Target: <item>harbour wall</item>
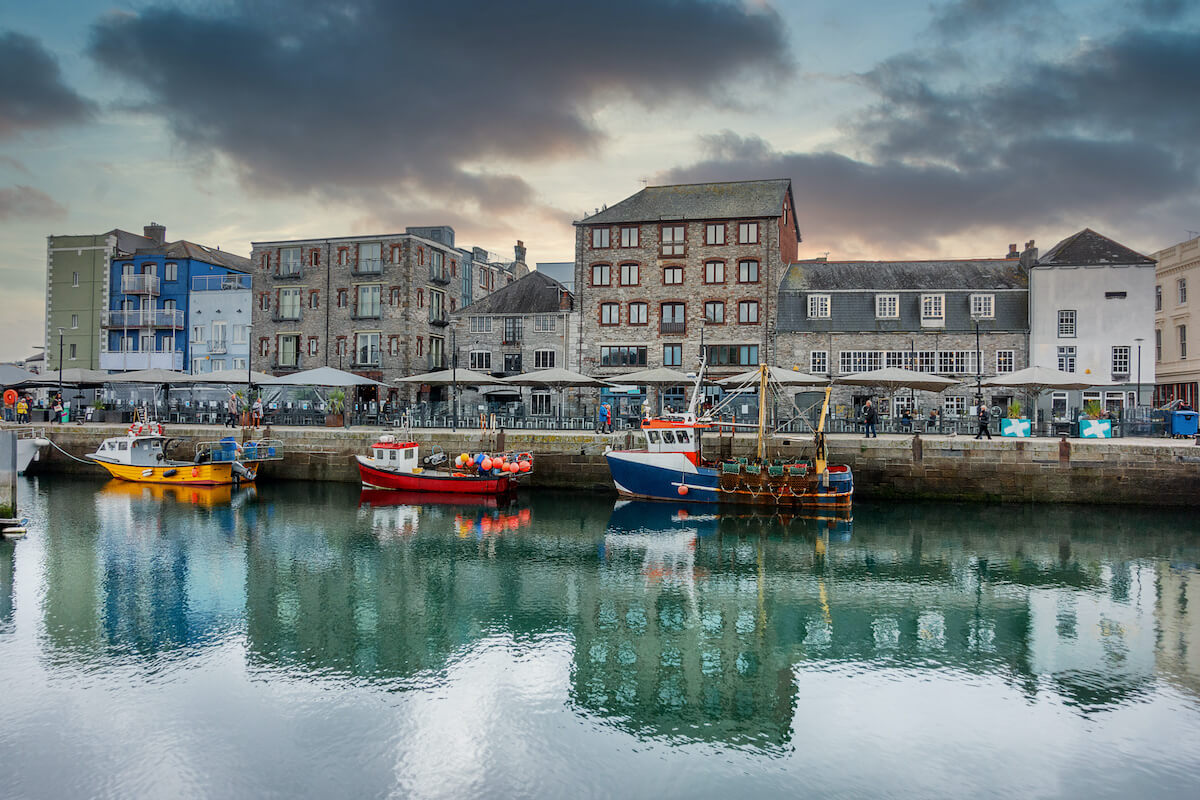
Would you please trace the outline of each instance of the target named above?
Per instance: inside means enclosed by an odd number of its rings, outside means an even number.
[[[897,436],[866,440],[859,437],[832,435],[828,438],[829,462],[849,464],[855,474],[856,495],[861,498],[908,500],[981,500],[985,501],[1193,506],[1200,505],[1200,449],[1190,441],[1131,439],[1097,441],[1046,439],[1019,440]],[[435,444],[449,453],[511,450],[535,455],[535,469],[523,486],[613,491],[603,453],[606,447],[636,447],[633,433],[599,434],[572,432],[526,431],[498,432],[427,430],[414,433],[426,455]],[[269,434],[283,443],[285,459],[265,464],[259,480],[359,482],[353,455],[365,453],[382,431],[375,429],[278,428]],[[104,438],[124,434],[124,425],[48,426],[47,434],[55,444],[77,457],[94,450]],[[46,448],[29,472],[97,474],[99,467],[75,461],[52,448]],[[171,426],[167,434],[184,440],[172,451],[181,458],[191,454],[194,442],[215,440],[233,431],[212,427]],[[752,455],[755,439],[749,434],[731,438],[705,437],[705,455]],[[773,456],[811,456],[812,442],[782,443],[771,451]]]

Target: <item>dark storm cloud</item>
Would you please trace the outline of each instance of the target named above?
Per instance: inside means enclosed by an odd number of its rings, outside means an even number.
[[[614,0],[597,4],[536,0],[516,4],[471,0],[391,2],[384,0],[286,3],[258,1],[244,3],[232,13],[213,17],[165,5],[103,19],[93,27],[90,52],[97,61],[143,90],[146,109],[163,117],[180,141],[204,151],[224,154],[240,167],[248,183],[261,189],[321,192],[323,187],[376,187],[399,193],[416,188],[447,200],[466,199],[493,208],[528,204],[534,192],[519,176],[481,173],[474,166],[495,158],[533,162],[588,152],[605,139],[592,116],[611,98],[629,98],[654,111],[681,104],[727,102],[726,92],[738,78],[781,75],[790,67],[782,24],[774,12],[752,12],[734,1]]]
[[[45,129],[67,124],[85,121],[91,114],[93,105],[64,84],[57,61],[36,39],[14,32],[0,33],[0,138],[8,138],[29,130]]]
[[[897,246],[924,244],[973,230],[1008,228],[1020,232],[1036,225],[1121,225],[1143,216],[1147,235],[1173,236],[1186,215],[1200,210],[1200,177],[1195,135],[1200,123],[1200,34],[1193,31],[1131,31],[1103,43],[1082,47],[1061,60],[1026,63],[1003,82],[939,89],[937,63],[919,56],[896,57],[861,78],[878,99],[873,107],[847,125],[852,145],[864,155],[858,160],[834,153],[779,153],[760,140],[727,133],[705,138],[706,158],[661,176],[667,180],[730,180],[751,177],[793,177],[801,226],[809,240],[867,243],[878,253]]]
[[[65,216],[66,210],[49,196],[40,190],[24,185],[0,188],[0,222],[12,219],[42,219],[61,218]]]
[[[1162,22],[1171,21],[1183,16],[1185,12],[1195,9],[1197,5],[1196,0],[1135,0],[1128,5],[1136,12],[1151,19]]]
[[[930,26],[935,32],[948,37],[956,37],[966,35],[981,29],[988,29],[1007,22],[1014,18],[1045,9],[1050,4],[1043,0],[955,0],[947,3],[937,5],[933,7],[934,15]]]

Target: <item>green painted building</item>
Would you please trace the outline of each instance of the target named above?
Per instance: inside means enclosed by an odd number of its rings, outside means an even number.
[[[63,368],[98,369],[101,340],[101,318],[105,305],[109,264],[114,257],[131,254],[139,248],[158,246],[165,241],[165,227],[152,223],[144,228],[145,236],[117,229],[102,234],[70,235],[51,235],[47,237],[45,360],[44,371],[58,370],[59,364],[59,332],[61,328]]]

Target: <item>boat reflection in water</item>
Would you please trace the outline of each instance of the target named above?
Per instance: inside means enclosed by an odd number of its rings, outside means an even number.
[[[454,533],[463,538],[470,536],[483,537],[499,535],[529,525],[532,518],[530,508],[518,508],[516,492],[497,495],[421,492],[375,489],[361,489],[359,501],[360,515],[368,512],[375,534],[383,536],[393,535],[410,536],[417,532],[423,515],[436,524],[444,524],[444,520],[451,520]]]
[[[215,486],[180,486],[164,484],[138,483],[113,479],[106,483],[100,491],[102,497],[177,503],[207,508],[215,508],[225,506],[237,506],[254,500],[257,496],[257,489],[252,483],[235,487],[231,484]]]

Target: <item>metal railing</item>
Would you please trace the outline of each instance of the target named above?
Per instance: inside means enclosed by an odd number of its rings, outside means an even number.
[[[439,269],[432,266],[431,265],[429,273],[429,280],[434,283],[438,284],[447,285],[451,282],[451,277],[449,271],[443,267]]]
[[[445,326],[449,324],[448,316],[445,311],[430,311],[429,318],[429,324],[440,326]]]
[[[383,270],[383,259],[359,259],[352,267],[351,271],[353,275],[360,276],[381,275]]]
[[[192,278],[191,291],[196,292],[246,290],[252,289],[252,275],[212,275],[210,276],[196,276]]]
[[[184,329],[184,311],[177,309],[139,309],[137,310],[106,310],[102,317],[102,327],[111,328],[151,328]]]
[[[686,332],[686,322],[670,322],[664,321],[660,323],[660,333],[677,334],[682,334]]]
[[[148,274],[122,275],[121,292],[127,294],[158,296],[160,292],[160,281],[156,275]]]

